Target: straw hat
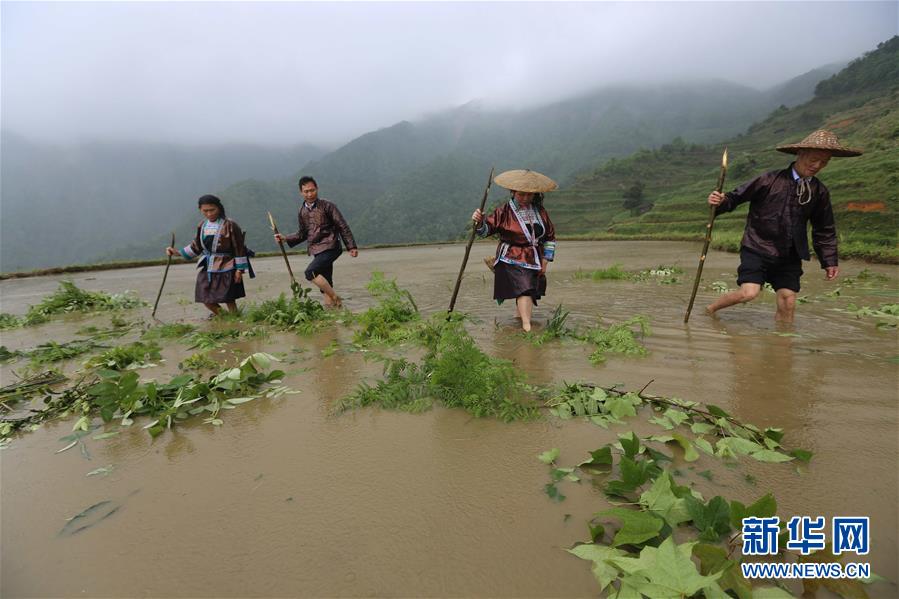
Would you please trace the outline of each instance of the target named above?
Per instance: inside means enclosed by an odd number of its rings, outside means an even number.
[[[862,150],[847,148],[842,145],[835,134],[826,130],[817,130],[809,135],[799,143],[780,146],[776,148],[778,151],[791,154],[797,154],[799,150],[806,149],[829,151],[833,157],[853,157],[862,155]]]
[[[540,173],[529,169],[522,170],[510,170],[502,173],[495,177],[494,182],[500,186],[514,191],[540,193],[550,192],[556,190],[558,186],[555,181]]]

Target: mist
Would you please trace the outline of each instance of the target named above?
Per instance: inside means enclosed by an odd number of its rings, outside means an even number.
[[[134,140],[197,144],[241,142],[272,144],[314,143],[331,146],[371,130],[477,100],[491,106],[521,108],[549,102],[605,85],[721,78],[760,90],[825,64],[850,60],[897,33],[896,2],[637,3],[2,3],[2,10],[2,127],[30,138],[63,143],[91,140]]]

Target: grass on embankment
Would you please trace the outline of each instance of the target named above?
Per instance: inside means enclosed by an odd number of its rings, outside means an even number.
[[[830,188],[839,237],[841,257],[898,264],[897,227],[899,213],[899,88],[875,94],[859,93],[816,99],[796,108],[775,110],[767,119],[750,127],[747,132],[716,147],[690,145],[678,140],[656,150],[643,150],[624,159],[612,160],[580,177],[571,188],[555,193],[546,200],[558,232],[568,239],[593,239],[702,240],[709,211],[705,199],[716,183],[723,147],[729,148],[729,167],[725,190],[732,189],[762,172],[786,167],[793,157],[774,151],[775,146],[797,141],[816,128],[832,129],[846,146],[862,148],[865,152],[861,158],[834,158],[819,178]],[[743,206],[716,219],[712,247],[730,251],[738,251],[748,207]],[[623,207],[625,191],[636,182],[644,184],[643,200],[654,205],[640,216]]]

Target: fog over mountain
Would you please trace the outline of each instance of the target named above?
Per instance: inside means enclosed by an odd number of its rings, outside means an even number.
[[[663,83],[690,79],[724,79],[761,90],[825,64],[847,61],[897,33],[896,2],[757,2],[415,3],[219,2],[25,3],[3,2],[2,10],[2,126],[30,138],[57,141],[93,139],[144,140],[185,143],[341,144],[364,132],[478,100],[500,108],[529,107],[554,102],[602,86],[623,83]]]
[[[213,192],[236,204],[234,213],[253,220],[268,207],[288,215],[295,200],[296,176],[308,168],[323,181],[331,198],[343,202],[364,242],[443,238],[454,233],[456,215],[418,201],[420,197],[466,198],[482,184],[484,164],[511,167],[526,163],[566,182],[580,170],[643,147],[656,147],[679,135],[689,142],[714,142],[739,132],[780,104],[793,105],[809,100],[816,83],[896,32],[896,2],[658,3],[3,3],[0,18],[0,271],[89,262],[104,258],[156,256],[165,232],[178,227],[180,239],[196,216],[196,196]],[[437,211],[427,227],[419,226],[411,209]],[[404,210],[404,219],[386,217],[391,210]]]

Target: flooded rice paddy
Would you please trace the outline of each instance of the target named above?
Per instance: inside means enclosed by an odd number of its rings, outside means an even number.
[[[333,406],[361,382],[379,377],[380,365],[361,352],[325,352],[335,342],[350,343],[353,330],[339,325],[309,337],[277,333],[224,346],[217,355],[229,365],[254,350],[286,354],[284,383],[299,393],[244,404],[228,412],[219,428],[193,420],[153,439],[137,423],[111,439],[87,440],[85,452],[60,450],[74,420],[47,423],[0,451],[1,594],[5,597],[138,596],[596,596],[598,588],[588,565],[563,550],[589,538],[586,521],[609,504],[599,486],[567,484],[563,503],[552,502],[543,491],[548,471],[534,456],[556,446],[564,463],[575,464],[625,430],[654,435],[661,430],[639,418],[608,431],[580,420],[504,423],[438,407],[421,415],[366,409],[334,415]],[[517,333],[513,305],[496,306],[491,300],[492,278],[479,258],[494,246],[476,244],[456,308],[475,317],[468,327],[485,352],[513,360],[535,384],[588,381],[638,390],[653,380],[647,392],[719,405],[744,422],[785,428],[785,443],[814,452],[810,464],[764,464],[743,458],[735,468],[704,454],[690,465],[677,461],[681,484],[692,484],[707,497],[718,494],[749,503],[770,490],[778,497],[779,515],[870,516],[872,570],[892,581],[899,579],[897,337],[895,329],[877,329],[876,320],[839,311],[851,303],[870,306],[897,302],[897,268],[844,262],[841,279],[864,270],[891,277],[886,283],[845,285],[825,282],[815,263],[806,263],[802,294],[814,301],[799,305],[793,328],[775,327],[773,293],[708,318],[702,309],[718,292],[702,287],[689,326],[682,324],[699,250],[698,244],[659,242],[565,242],[549,272],[549,292],[535,312],[538,327],[559,303],[571,311],[570,325],[617,322],[642,313],[651,319],[646,358],[611,357],[594,367],[584,344],[555,341],[536,347]],[[371,271],[380,270],[411,292],[423,314],[446,309],[463,249],[458,245],[363,250],[357,260],[344,255],[336,265],[335,283],[348,308],[358,313],[374,303],[365,288]],[[222,328],[193,303],[194,266],[173,265],[157,315],[166,322],[186,321],[205,329]],[[161,266],[69,275],[80,288],[115,292],[131,289],[152,303],[161,277]],[[60,317],[45,325],[3,332],[3,344],[13,351],[49,340],[69,341],[84,324],[108,324],[109,314]],[[2,311],[20,314],[57,288],[59,276],[1,282]],[[685,270],[676,283],[589,280],[574,275],[618,263],[627,271],[672,264]],[[258,277],[245,284],[251,301],[273,297],[288,288],[281,257],[253,261]],[[141,378],[169,379],[192,350],[173,342],[164,345],[162,363],[141,372]],[[704,284],[722,280],[734,287],[737,255],[712,252],[705,265]],[[869,587],[871,597],[899,597],[895,581]],[[97,504],[85,529],[75,530],[68,519]],[[123,313],[149,324],[150,307]],[[11,383],[14,364],[2,365],[3,384]],[[301,273],[308,257],[295,255],[294,270]],[[696,473],[709,469],[711,480]]]

